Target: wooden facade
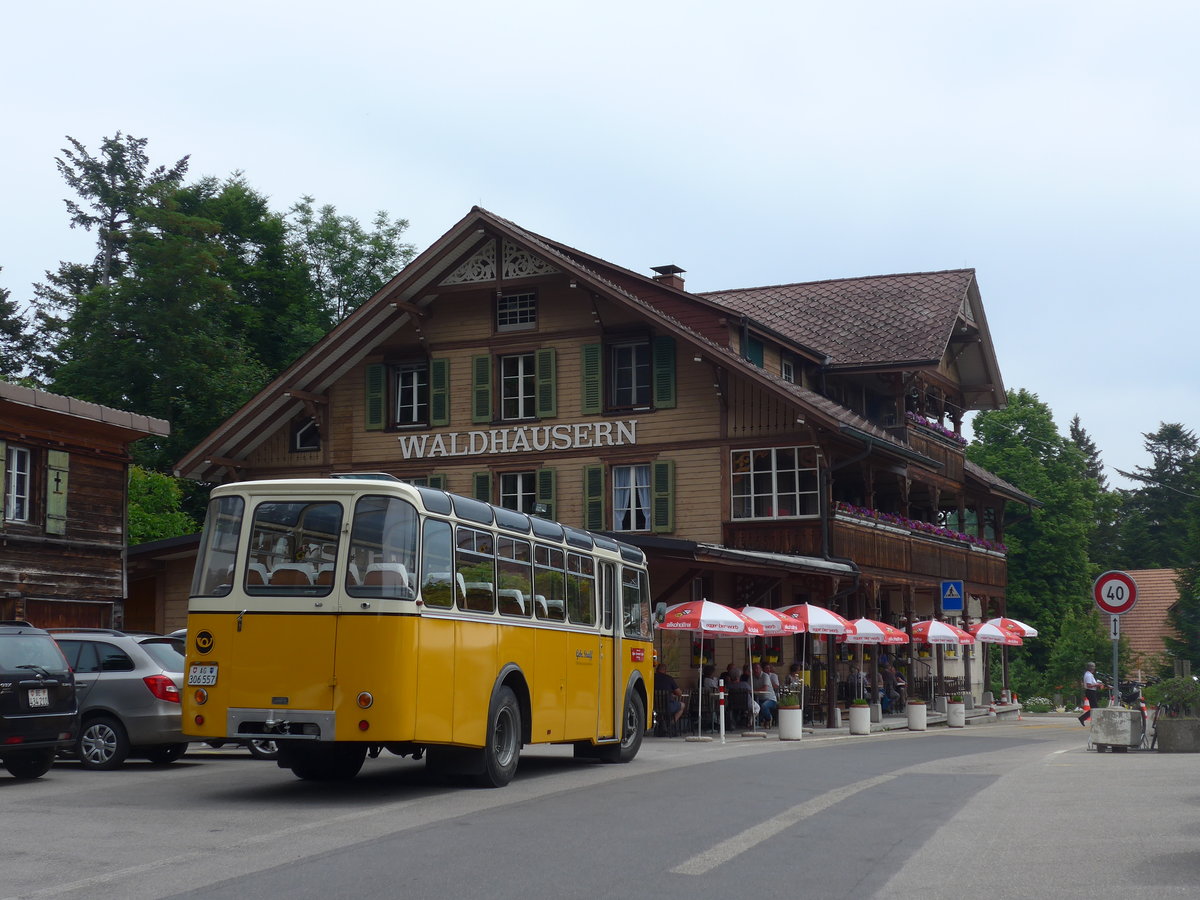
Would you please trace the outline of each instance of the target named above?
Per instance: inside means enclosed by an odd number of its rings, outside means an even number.
[[[0,619],[26,619],[41,627],[66,626],[111,626],[121,621],[121,604],[126,594],[125,559],[129,444],[143,436],[168,434],[168,425],[162,421],[6,383],[0,383],[0,458],[5,462],[5,501],[0,530]]]
[[[973,272],[934,273],[887,285],[900,299],[886,310],[897,316],[934,295],[943,306],[923,312],[927,330],[942,333],[940,350],[916,361],[903,345],[870,348],[870,329],[850,335],[859,345],[843,370],[828,350],[806,342],[803,317],[781,318],[765,297],[689,294],[677,272],[648,278],[535,235],[478,207],[178,464],[181,476],[216,482],[352,472],[385,472],[616,535],[647,550],[657,603],[666,604],[704,597],[733,604],[780,606],[806,601],[900,623],[935,614],[942,580],[963,580],[970,599],[967,616],[1003,610],[1006,568],[1002,539],[1006,505],[1035,501],[966,462],[956,430],[964,410],[1001,404],[1003,396]],[[673,670],[685,673],[693,662],[691,642],[678,638],[660,648]],[[876,290],[874,282],[839,284],[841,292]],[[970,336],[960,347],[943,336]]]

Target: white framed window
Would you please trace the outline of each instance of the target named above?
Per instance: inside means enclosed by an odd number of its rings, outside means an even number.
[[[786,381],[790,383],[795,383],[795,359],[789,354],[785,353],[781,355],[781,377]]]
[[[315,420],[309,419],[298,424],[293,430],[292,447],[293,452],[305,452],[321,450],[320,434]]]
[[[529,353],[500,357],[501,397],[501,418],[507,420],[532,418],[536,417],[536,398],[537,374],[535,354]]]
[[[647,465],[634,465],[630,466],[613,466],[611,470],[612,487],[613,531],[649,531],[651,518],[651,467]]]
[[[420,425],[428,424],[429,418],[429,370],[425,364],[396,366],[394,370],[395,400],[394,421],[397,426]]]
[[[610,385],[611,405],[616,408],[634,408],[649,407],[652,401],[651,366],[651,348],[648,340],[613,344],[610,349],[611,370]]]
[[[537,323],[537,296],[533,291],[513,294],[503,294],[497,298],[496,309],[496,327],[499,332],[536,329]]]
[[[732,495],[731,514],[733,519],[815,517],[819,515],[818,472],[815,446],[800,446],[738,450],[731,453],[731,483]]]
[[[5,463],[4,500],[4,519],[11,522],[29,522],[31,513],[30,504],[30,482],[31,454],[29,448],[8,446]]]
[[[537,501],[536,492],[536,472],[517,472],[515,473],[500,473],[499,480],[500,485],[499,496],[500,506],[529,514],[534,514],[534,508]]]

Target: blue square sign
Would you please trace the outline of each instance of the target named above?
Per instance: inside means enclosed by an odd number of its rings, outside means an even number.
[[[941,581],[941,606],[942,612],[962,612],[964,608],[964,583],[961,579],[954,581]]]

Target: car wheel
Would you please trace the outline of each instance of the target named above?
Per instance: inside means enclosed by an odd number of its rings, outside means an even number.
[[[169,764],[184,756],[188,748],[188,743],[180,743],[154,746],[147,749],[145,755],[150,762],[161,765]]]
[[[99,716],[85,723],[78,742],[78,756],[84,768],[96,770],[107,770],[119,768],[131,752],[128,737],[123,726],[116,719],[105,716]]]
[[[15,752],[4,756],[3,765],[13,777],[21,779],[30,779],[37,778],[45,774],[51,767],[55,758],[55,750],[35,750]]]
[[[275,741],[270,740],[251,740],[246,742],[246,747],[252,757],[256,759],[269,760],[274,760],[278,758],[278,748]]]

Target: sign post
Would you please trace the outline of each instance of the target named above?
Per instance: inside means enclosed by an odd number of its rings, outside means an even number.
[[[1114,705],[1118,694],[1118,650],[1120,631],[1120,616],[1132,609],[1137,600],[1137,586],[1132,577],[1126,572],[1113,570],[1104,573],[1097,578],[1093,587],[1093,599],[1100,611],[1110,615],[1110,634],[1112,641],[1112,679],[1113,683],[1110,687],[1110,705]]]

